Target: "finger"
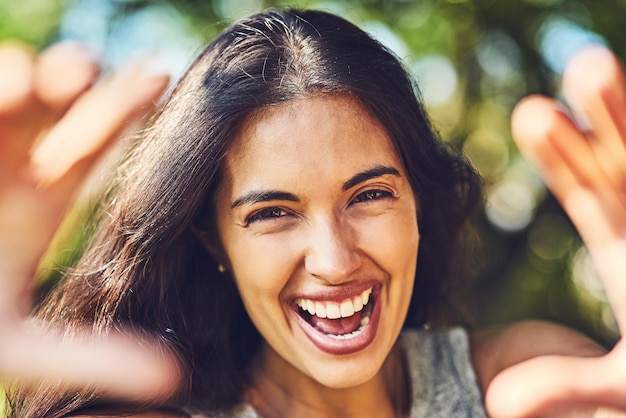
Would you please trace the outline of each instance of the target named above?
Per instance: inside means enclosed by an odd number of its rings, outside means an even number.
[[[574,113],[586,128],[590,129],[589,142],[603,170],[617,189],[622,190],[626,189],[626,122],[623,115],[626,110],[626,79],[620,62],[610,51],[600,46],[593,46],[585,49],[577,54],[569,63],[563,76],[563,92]]]
[[[148,401],[163,400],[172,396],[179,385],[181,376],[177,359],[156,341],[135,336],[110,335],[106,337],[78,339],[68,342],[29,327],[16,329],[6,330],[4,341],[0,342],[0,375],[7,380],[17,379],[22,383],[45,383],[58,384],[72,388],[90,388],[117,398]]]
[[[9,42],[0,45],[0,115],[12,115],[21,110],[33,100],[34,66],[35,54],[34,50],[25,44],[14,42]]]
[[[31,165],[22,178],[6,185],[0,196],[0,283],[3,287],[3,294],[0,298],[0,310],[12,312],[17,310],[16,305],[28,288],[33,271],[51,239],[77,187],[83,180],[92,163],[124,127],[129,119],[148,109],[168,84],[168,76],[161,74],[155,74],[146,69],[146,64],[135,63],[82,95],[34,151]]]
[[[79,98],[36,148],[31,156],[33,178],[41,185],[50,185],[62,179],[67,189],[72,190],[83,177],[87,169],[106,147],[128,124],[130,120],[144,112],[149,111],[168,85],[169,78],[166,74],[153,72],[152,68],[144,61],[134,61],[112,76],[95,86]]]
[[[5,188],[0,198],[0,274],[13,283],[23,283],[17,290],[22,291],[26,281],[52,237],[74,193],[83,180],[93,162],[125,126],[129,119],[150,108],[154,100],[158,98],[167,85],[168,77],[162,74],[154,74],[145,68],[147,64],[136,62],[129,67],[94,87],[79,98],[61,120],[57,123],[34,151],[29,168],[24,174],[24,178]]]
[[[485,401],[490,416],[499,418],[545,416],[547,411],[559,411],[578,406],[593,408],[601,406],[618,410],[626,409],[626,400],[614,394],[614,390],[623,386],[623,382],[617,381],[616,376],[623,380],[623,374],[619,374],[624,368],[617,369],[605,357],[589,358],[545,356],[532,359],[507,369],[494,378],[486,393]]]
[[[513,115],[513,132],[518,146],[528,159],[534,163],[576,227],[592,256],[601,278],[620,329],[626,328],[626,303],[621,296],[626,294],[626,266],[620,262],[625,258],[617,252],[626,250],[621,243],[626,235],[626,226],[623,217],[622,199],[612,186],[598,165],[593,153],[585,148],[586,140],[556,102],[546,98],[534,97],[519,104]]]
[[[35,69],[34,89],[37,96],[42,103],[48,107],[57,111],[64,110],[71,103],[95,81],[100,71],[98,63],[91,51],[85,46],[76,42],[62,42],[47,49],[38,57]]]
[[[532,97],[521,102],[514,111],[512,118],[513,135],[520,150],[537,168],[548,186],[571,217],[587,245],[605,245],[620,237],[625,225],[622,215],[623,208],[620,197],[602,170],[587,143],[586,139],[557,102],[543,97]],[[598,201],[604,227],[599,229],[587,227],[590,216],[586,215],[577,202],[581,192],[592,195]]]
[[[507,369],[494,378],[485,395],[485,403],[490,416],[498,418],[530,417],[539,415],[542,411],[557,410],[561,407],[576,404],[598,405],[597,393],[594,385],[605,384],[590,376],[586,376],[584,384],[592,393],[579,386],[578,380],[583,378],[585,373],[591,371],[591,367],[600,367],[600,361],[596,359],[579,359],[568,357],[545,356],[529,360]]]
[[[562,160],[554,146],[547,138],[548,134],[564,115],[556,110],[556,104],[549,99],[539,96],[531,96],[521,101],[515,108],[511,117],[511,126],[513,138],[522,154],[539,172],[545,183],[559,201],[563,201],[565,191],[578,187],[578,181],[573,173]]]
[[[623,296],[626,295],[626,270],[626,240],[615,240],[604,245],[599,246],[589,247],[589,251],[594,262],[594,265],[600,277],[604,287],[608,302],[611,307],[621,335],[626,332],[626,301]],[[592,200],[581,204],[586,205],[589,216],[594,216],[594,211],[597,212],[598,208],[592,209],[596,202]],[[600,229],[604,227],[601,222],[596,220],[596,223]]]
[[[485,404],[490,416],[501,418],[526,417],[535,416],[539,411],[557,407],[566,398],[566,394],[573,390],[570,386],[572,382],[569,368],[561,359],[552,357],[540,357],[519,364],[503,371],[494,378],[488,388],[485,395]],[[569,379],[565,379],[566,375]]]
[[[9,178],[17,166],[21,165],[25,160],[32,138],[37,130],[40,110],[35,99],[34,90],[34,68],[35,54],[34,50],[25,44],[12,42],[0,44],[0,180]]]
[[[582,188],[568,195],[563,205],[570,218],[580,233],[592,257],[594,264],[603,284],[607,298],[612,310],[622,335],[626,330],[626,301],[622,295],[626,295],[626,257],[626,247],[625,232],[616,228],[609,220],[605,209],[596,196]]]

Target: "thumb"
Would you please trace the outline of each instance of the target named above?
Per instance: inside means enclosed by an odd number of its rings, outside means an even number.
[[[581,406],[604,406],[619,409],[626,409],[626,376],[623,372],[625,367],[620,364],[619,353],[615,352],[603,357],[587,358],[560,356],[545,356],[532,359],[506,369],[495,377],[486,392],[486,405],[490,416],[501,418],[526,417],[535,416],[564,407]]]

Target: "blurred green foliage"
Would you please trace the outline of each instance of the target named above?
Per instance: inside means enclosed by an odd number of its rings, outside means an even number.
[[[479,323],[494,324],[530,317],[551,319],[581,329],[608,345],[615,341],[616,333],[604,296],[574,229],[534,172],[519,156],[510,138],[508,118],[515,103],[527,94],[538,93],[560,96],[558,81],[564,63],[571,52],[587,42],[605,42],[622,57],[626,57],[626,44],[623,40],[623,31],[626,26],[626,0],[361,0],[327,1],[300,0],[287,3],[294,6],[318,8],[338,13],[365,28],[392,48],[415,76],[435,125],[445,140],[465,151],[485,177],[488,204],[476,221],[484,239],[484,270],[468,287],[481,306]],[[77,37],[92,45],[112,64],[121,57],[119,51],[164,45],[179,53],[177,60],[182,68],[203,41],[211,38],[232,20],[264,7],[286,5],[281,2],[265,0],[0,0],[0,39],[17,38],[41,46],[62,38]]]
[[[58,28],[61,16],[65,6],[65,0],[0,0],[0,39],[15,38],[34,44],[39,44],[48,39],[53,35]]]

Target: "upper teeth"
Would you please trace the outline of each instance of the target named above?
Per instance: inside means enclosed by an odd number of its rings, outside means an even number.
[[[369,288],[359,295],[338,302],[332,301],[323,301],[300,298],[296,299],[296,304],[302,309],[309,312],[311,315],[315,315],[321,318],[336,319],[349,317],[362,310],[364,306],[366,306],[369,301],[370,296],[372,292],[372,288]]]

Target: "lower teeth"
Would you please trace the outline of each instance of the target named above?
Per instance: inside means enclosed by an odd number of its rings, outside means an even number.
[[[346,339],[350,339],[355,337],[361,333],[369,323],[370,319],[370,318],[366,316],[361,319],[361,324],[359,328],[351,333],[338,335],[332,334],[327,334],[328,336],[332,338],[341,340]]]

